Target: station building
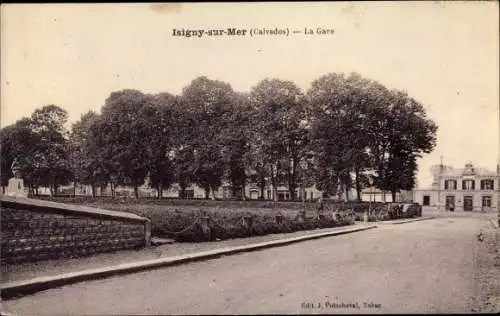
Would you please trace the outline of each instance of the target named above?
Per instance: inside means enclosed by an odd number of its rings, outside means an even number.
[[[496,172],[480,168],[476,168],[469,162],[462,168],[457,169],[440,165],[437,172],[434,176],[432,186],[428,188],[419,188],[414,190],[413,195],[413,201],[420,204],[424,207],[432,207],[438,210],[455,211],[469,211],[473,212],[482,211],[487,212],[498,211],[500,169],[498,166]]]

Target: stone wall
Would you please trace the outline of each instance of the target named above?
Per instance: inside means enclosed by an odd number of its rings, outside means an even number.
[[[2,208],[0,212],[1,216],[1,263],[16,263],[49,259],[76,257],[90,255],[97,253],[128,249],[134,249],[149,246],[150,242],[150,220],[129,213],[117,212],[51,202],[27,199],[1,197]]]

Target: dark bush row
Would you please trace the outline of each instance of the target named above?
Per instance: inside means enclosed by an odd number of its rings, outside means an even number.
[[[368,221],[371,222],[400,219],[419,217],[423,216],[422,215],[422,208],[419,204],[415,204],[392,203],[384,207],[378,207],[372,210],[368,215]]]
[[[180,231],[175,232],[165,228],[179,226],[179,222],[173,225],[173,223],[159,230],[159,234],[182,242],[194,242],[211,241],[255,236],[282,233],[288,233],[305,230],[312,230],[318,228],[330,228],[354,224],[354,217],[349,215],[345,212],[341,213],[339,212],[335,217],[330,215],[318,216],[306,218],[299,217],[292,218],[285,216],[281,221],[271,217],[265,216],[260,216],[256,214],[243,216],[240,220],[225,220],[220,218],[219,214],[212,214],[208,216],[199,217],[193,220],[193,222]]]
[[[367,220],[371,222],[419,217],[422,216],[422,208],[419,204],[413,203],[368,203],[363,203],[328,204],[324,205],[324,209],[328,211],[343,210],[349,213],[353,213],[356,221],[363,221],[365,213],[367,214]]]

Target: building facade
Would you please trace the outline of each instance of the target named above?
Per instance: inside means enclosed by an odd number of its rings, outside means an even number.
[[[254,200],[258,200],[262,195],[264,200],[287,201],[291,200],[291,195],[287,186],[283,183],[278,184],[275,189],[272,184],[268,180],[263,190],[255,183],[249,183],[244,187],[245,199]],[[412,202],[412,191],[407,191],[398,192],[394,201],[390,192],[385,192],[375,188],[363,188],[361,192],[361,200],[374,202]],[[323,191],[319,190],[313,185],[305,186],[299,185],[295,190],[295,196],[298,201],[316,201],[323,196]],[[209,193],[209,199],[237,199],[243,196],[241,190],[234,191],[231,185],[224,181],[221,186]],[[76,186],[70,184],[59,187],[58,192],[61,195],[92,196],[92,189],[90,185],[76,184]],[[205,189],[195,184],[189,184],[184,191],[184,197],[188,199],[203,199],[206,195]],[[357,191],[353,188],[350,189],[348,194],[339,187],[339,195],[331,196],[328,198],[346,201],[357,201]],[[153,198],[158,196],[158,192],[155,188],[151,188],[147,179],[144,184],[138,188],[139,197],[148,197]],[[176,182],[167,189],[163,189],[162,197],[167,198],[178,198],[182,196],[180,187]],[[134,197],[134,189],[130,186],[115,186],[114,191],[116,197]],[[109,184],[105,186],[95,186],[95,192],[96,196],[112,196],[111,185]],[[51,195],[49,188],[39,187],[37,192],[41,195]]]
[[[421,188],[414,190],[413,198],[415,202],[427,207],[433,207],[439,210],[454,211],[483,211],[485,212],[498,211],[500,170],[497,167],[497,172],[490,171],[482,168],[475,168],[472,163],[467,163],[464,168],[456,169],[440,165],[437,172],[434,176],[434,180],[431,188]]]
[[[396,202],[397,203],[413,203],[413,192],[411,191],[404,190],[396,193],[394,202],[393,201],[391,192],[382,191],[373,187],[374,188],[364,188],[361,193],[362,201],[381,202],[388,203]]]
[[[392,201],[392,197],[390,192],[384,192],[374,188],[364,188],[361,192],[361,199],[366,202],[412,202],[412,191],[404,191],[396,193],[396,200]],[[268,184],[264,187],[263,196],[264,200],[288,201],[292,200],[287,185],[278,185],[275,190],[272,185]],[[323,192],[313,185],[305,187],[299,186],[295,191],[296,199],[300,201],[315,201],[323,196]],[[242,196],[241,191],[235,193],[230,184],[225,183],[215,190],[210,192],[209,198],[222,199],[236,199]],[[57,194],[83,196],[92,196],[91,186],[87,185],[77,184],[76,188],[72,185],[61,186]],[[184,190],[185,198],[192,199],[201,199],[205,198],[205,189],[195,184],[191,184]],[[245,186],[245,198],[251,200],[258,200],[262,194],[261,189],[256,183],[250,183]],[[181,195],[181,188],[176,182],[167,189],[163,189],[162,196],[165,198],[179,198]],[[156,189],[152,188],[146,183],[138,188],[140,197],[157,197],[158,193]],[[134,197],[134,191],[131,186],[117,186],[115,189],[115,196],[120,197]],[[329,198],[353,201],[357,201],[357,196],[356,189],[351,188],[347,197],[343,190],[340,197],[337,195]],[[107,186],[95,188],[97,196],[111,196],[111,188],[108,184]],[[38,192],[42,195],[50,195],[49,188],[39,187]]]

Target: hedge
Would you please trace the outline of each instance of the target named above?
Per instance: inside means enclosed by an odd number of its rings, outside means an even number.
[[[104,198],[75,197],[77,198],[50,198],[55,201],[73,204],[84,204],[88,206],[133,213],[151,219],[152,235],[172,238],[178,241],[194,242],[220,240],[278,233],[288,233],[296,231],[335,227],[354,224],[355,220],[362,221],[364,217],[364,212],[371,209],[367,221],[376,221],[421,216],[421,206],[413,204],[405,207],[401,204],[354,202],[339,203],[325,202],[322,207],[313,203],[254,201],[222,201],[200,200],[175,200]]]

